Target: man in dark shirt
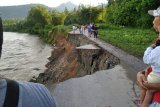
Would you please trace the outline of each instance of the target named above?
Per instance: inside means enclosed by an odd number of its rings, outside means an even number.
[[[94,24],[92,26],[92,30],[95,40],[97,37],[98,31],[98,27]]]

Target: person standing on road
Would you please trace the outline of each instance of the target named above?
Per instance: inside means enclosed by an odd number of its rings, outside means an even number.
[[[89,23],[87,26],[88,32],[88,36],[91,37],[91,25]]]
[[[92,26],[92,30],[94,37],[95,40],[97,37],[98,32],[98,28],[94,23]]]

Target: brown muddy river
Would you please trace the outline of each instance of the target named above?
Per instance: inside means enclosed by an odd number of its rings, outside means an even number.
[[[40,40],[38,36],[37,38],[36,36],[23,33],[4,32],[4,41],[2,53],[2,58],[0,61],[0,75],[1,75],[8,78],[18,80],[25,80],[27,81],[34,76],[38,76],[39,73],[44,72],[45,68],[45,64],[49,61],[47,59],[51,54],[51,50],[52,50],[51,46],[47,45]]]

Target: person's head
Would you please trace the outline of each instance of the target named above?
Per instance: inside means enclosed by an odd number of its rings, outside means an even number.
[[[0,59],[1,57],[2,50],[3,38],[3,31],[2,20],[0,16]]]
[[[155,17],[153,21],[153,26],[156,32],[159,33],[160,33],[160,7],[155,10],[149,10],[148,13],[153,16]]]
[[[159,33],[160,31],[160,17],[158,16],[156,16],[153,21],[153,26],[155,30],[155,32]]]

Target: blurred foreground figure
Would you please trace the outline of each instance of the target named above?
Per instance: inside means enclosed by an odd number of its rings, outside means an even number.
[[[158,35],[158,37],[155,43],[151,45],[151,46],[147,48],[144,54],[143,59],[144,63],[151,65],[152,66],[148,67],[145,71],[138,72],[137,77],[137,81],[139,86],[141,90],[140,103],[140,107],[160,107],[160,7],[155,10],[149,10],[148,13],[153,16],[154,16],[153,26],[155,30],[155,31]]]

